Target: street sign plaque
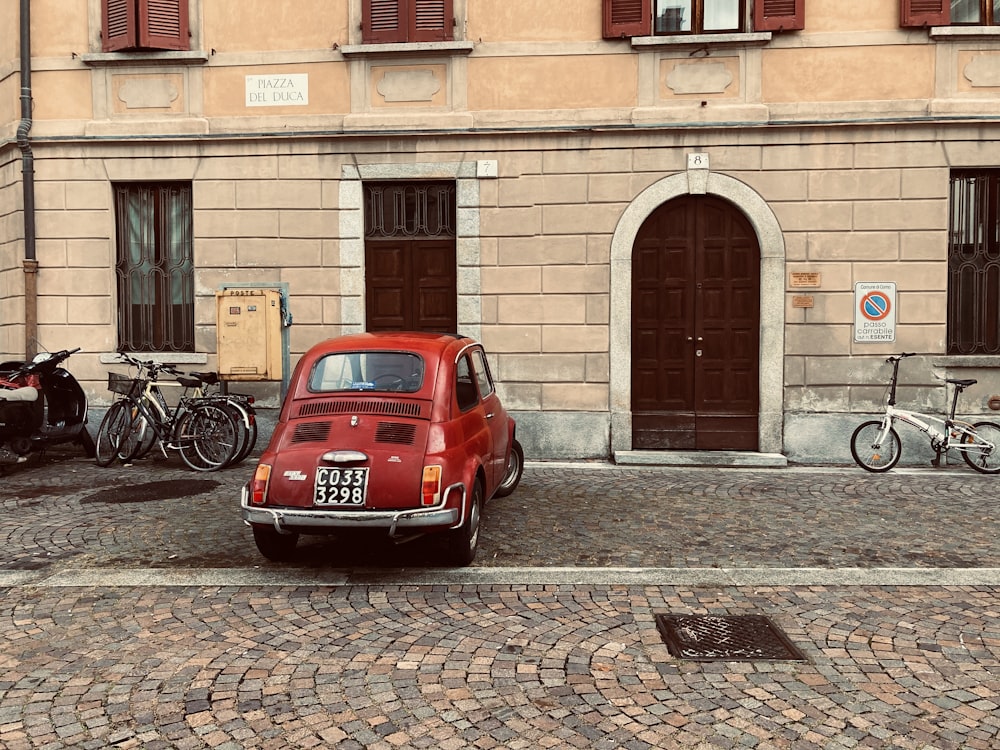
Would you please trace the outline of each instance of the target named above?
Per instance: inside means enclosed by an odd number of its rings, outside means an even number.
[[[895,341],[896,313],[896,282],[856,282],[855,289],[854,342],[859,343],[886,343]]]

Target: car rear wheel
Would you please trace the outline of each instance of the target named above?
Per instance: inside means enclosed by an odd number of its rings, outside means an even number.
[[[298,540],[299,535],[295,533],[281,534],[272,528],[260,526],[253,526],[254,539],[259,552],[267,559],[276,562],[284,562],[290,560],[294,553]]]
[[[495,497],[506,497],[513,493],[520,481],[523,473],[524,465],[524,456],[522,447],[518,441],[515,439],[512,445],[506,473],[495,493]]]
[[[446,532],[445,547],[445,556],[447,564],[457,566],[467,566],[474,560],[478,546],[483,498],[483,492],[481,483],[478,479],[474,482],[466,517],[464,523],[457,529]]]

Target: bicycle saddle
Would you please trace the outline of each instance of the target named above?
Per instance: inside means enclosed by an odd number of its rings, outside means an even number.
[[[975,379],[958,379],[944,378],[945,382],[964,388],[976,384],[978,381]]]
[[[214,385],[219,382],[218,372],[191,372],[189,375],[200,380],[208,385]]]

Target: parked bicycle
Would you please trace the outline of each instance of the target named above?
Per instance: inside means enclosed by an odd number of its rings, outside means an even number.
[[[885,412],[881,419],[866,421],[857,427],[851,438],[851,452],[854,459],[863,469],[873,472],[887,472],[899,462],[901,451],[901,442],[894,425],[898,421],[911,426],[927,436],[936,455],[933,465],[940,465],[941,458],[951,450],[958,451],[969,466],[977,471],[988,474],[1000,473],[1000,424],[988,421],[969,422],[956,419],[955,415],[959,396],[967,388],[977,383],[975,379],[938,378],[955,387],[949,413],[943,417],[895,407],[899,362],[916,353],[905,353],[885,359],[893,366]]]
[[[109,373],[109,390],[122,396],[108,410],[98,430],[96,441],[96,463],[106,467],[116,459],[127,462],[132,460],[143,450],[156,443],[166,457],[168,450],[177,450],[190,468],[200,471],[213,471],[231,464],[243,446],[238,420],[232,409],[214,399],[194,398],[182,394],[174,407],[169,406],[160,388],[159,374],[171,367],[160,363],[140,361],[123,354],[121,359],[137,369],[135,376],[125,376],[118,373]],[[188,385],[193,386],[201,382],[192,380]]]
[[[141,396],[149,401],[150,410],[161,415],[170,413],[170,408],[161,388],[166,387],[183,388],[182,399],[202,404],[211,403],[228,412],[234,421],[237,433],[237,449],[235,455],[225,464],[229,466],[242,462],[255,447],[258,431],[253,397],[245,394],[223,393],[221,389],[222,382],[216,372],[196,372],[184,373],[172,366],[151,361],[141,362],[122,353],[121,358],[136,368],[140,377],[148,380]],[[157,441],[157,435],[146,419],[138,419],[133,425],[134,435],[119,452],[121,460],[133,460],[144,457]],[[171,376],[173,380],[159,380],[161,372]],[[131,455],[124,455],[127,449],[131,450]]]

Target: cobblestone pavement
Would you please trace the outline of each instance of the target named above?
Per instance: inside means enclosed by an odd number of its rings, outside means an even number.
[[[239,519],[236,491],[252,470],[249,465],[209,474],[193,473],[172,460],[100,469],[82,458],[56,455],[38,465],[16,468],[0,478],[0,668],[0,748],[663,748],[1000,748],[1000,543],[997,538],[996,480],[959,468],[867,474],[853,467],[750,470],[626,468],[599,464],[529,464],[518,492],[487,506],[478,561],[464,571],[440,570],[430,540],[395,547],[379,540],[310,540],[290,566],[265,562]],[[698,661],[673,657],[658,633],[656,614],[765,615],[803,652],[804,660]],[[945,583],[900,584],[913,573]]]

